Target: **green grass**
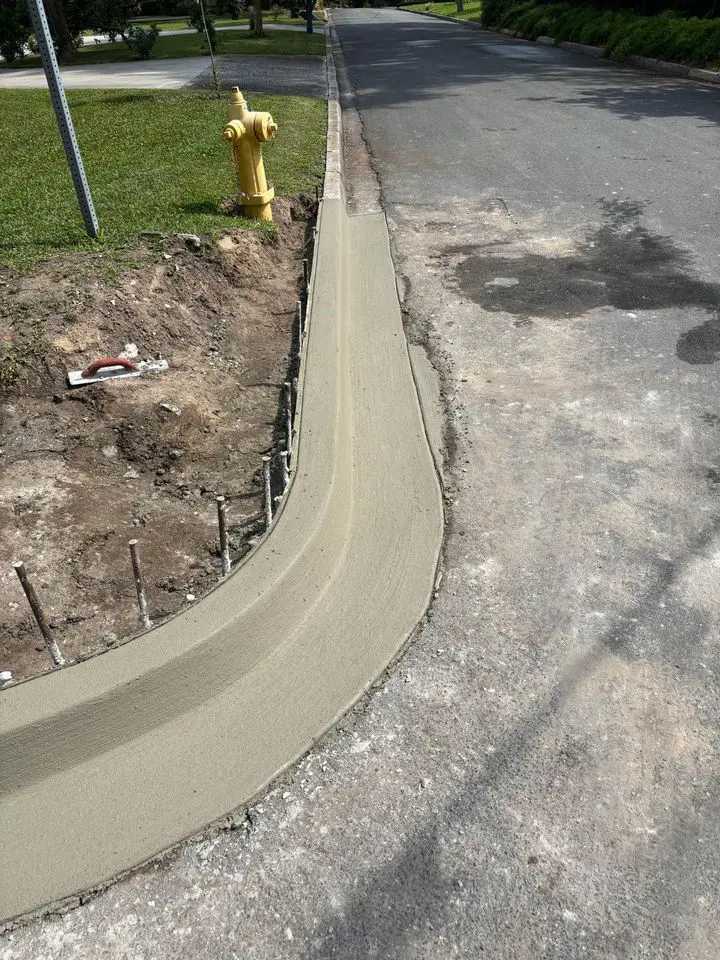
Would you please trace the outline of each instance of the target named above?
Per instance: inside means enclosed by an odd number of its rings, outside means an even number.
[[[63,250],[90,249],[118,250],[132,243],[141,231],[215,233],[223,227],[252,224],[218,213],[218,203],[235,192],[235,179],[228,146],[220,134],[227,117],[227,97],[220,101],[209,91],[68,90],[67,95],[102,231],[102,241],[90,241],[85,233],[47,90],[5,90],[0,93],[0,127],[3,131],[0,159],[4,184],[0,196],[0,265],[21,266]],[[326,117],[326,102],[311,98],[258,95],[250,96],[254,107],[271,111],[279,126],[277,140],[264,148],[267,175],[280,196],[313,191],[323,175]],[[43,130],[42,150],[38,149],[37,130]]]
[[[323,33],[308,34],[299,32],[277,30],[269,31],[262,39],[240,35],[234,31],[218,34],[217,54],[321,55],[325,54],[325,38]],[[196,33],[178,36],[160,36],[153,48],[151,59],[171,59],[207,55],[207,49],[203,35]],[[136,59],[132,51],[121,41],[113,44],[92,44],[81,47],[70,63],[75,66],[128,61]],[[3,69],[24,68],[40,65],[40,57],[28,55],[24,59],[0,65]]]
[[[429,12],[445,16],[450,16],[456,19],[476,21],[479,20],[482,8],[481,0],[470,0],[470,2],[465,2],[463,12],[457,13],[457,4],[452,0],[452,2],[419,3],[407,5],[403,5],[402,9],[423,12]]]
[[[130,21],[146,28],[153,23],[162,31],[188,29],[187,19],[181,18],[172,20],[144,21]],[[269,12],[264,12],[264,24],[275,23],[290,25],[304,25],[305,21],[301,18],[291,18],[287,13],[279,15],[276,20]],[[214,21],[216,27],[236,27],[240,29],[247,29],[250,21],[246,16],[235,20],[231,19],[219,18]]]

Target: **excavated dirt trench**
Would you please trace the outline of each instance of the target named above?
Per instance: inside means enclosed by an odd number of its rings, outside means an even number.
[[[281,443],[279,404],[293,361],[294,314],[315,206],[306,197],[274,202],[278,236],[272,241],[242,230],[227,230],[217,243],[154,238],[121,259],[82,252],[35,265],[30,273],[0,271],[0,668],[20,680],[52,666],[11,564],[24,560],[66,659],[75,659],[106,648],[139,631],[139,624],[127,540],[138,538],[152,619],[156,622],[180,609],[215,583],[220,573],[215,496],[226,495],[233,559],[241,557],[258,528],[261,505],[261,457]],[[68,390],[65,380],[67,370],[81,369],[98,356],[115,355],[128,343],[136,343],[142,359],[161,353],[171,364],[167,373]]]

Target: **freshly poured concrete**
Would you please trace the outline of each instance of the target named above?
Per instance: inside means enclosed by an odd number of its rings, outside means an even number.
[[[0,872],[0,915],[9,918],[97,885],[142,862],[250,798],[315,741],[362,693],[409,637],[430,600],[442,535],[441,497],[410,368],[382,213],[348,219],[342,198],[323,201],[312,297],[313,306],[301,385],[302,415],[294,482],[275,527],[248,562],[204,600],[147,635],[102,656],[5,691],[0,695],[0,750],[4,855]]]

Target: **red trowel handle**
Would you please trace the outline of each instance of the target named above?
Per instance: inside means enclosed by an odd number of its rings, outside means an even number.
[[[131,372],[139,370],[134,364],[125,358],[119,357],[104,357],[96,360],[82,371],[82,378],[88,378],[94,376],[101,370],[108,367],[113,367],[120,366]]]

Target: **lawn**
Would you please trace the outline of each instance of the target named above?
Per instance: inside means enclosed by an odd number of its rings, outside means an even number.
[[[464,3],[464,11],[460,13],[457,12],[457,3],[453,2],[419,3],[404,5],[401,9],[423,12],[429,12],[440,15],[452,17],[458,19],[479,21],[482,7],[482,0],[473,0]]]
[[[278,30],[269,32],[262,38],[253,38],[233,31],[219,33],[216,53],[249,55],[260,54],[285,55],[325,55],[325,33],[308,34],[303,32]],[[169,59],[207,55],[207,47],[203,36],[196,33],[177,36],[160,36],[153,48],[151,59]],[[113,44],[89,44],[81,47],[71,62],[74,66],[135,60],[134,53],[121,41]],[[28,55],[22,60],[0,64],[4,69],[25,68],[40,65],[39,57]]]
[[[62,250],[86,248],[113,250],[131,244],[141,231],[212,233],[223,227],[259,224],[219,214],[218,203],[233,194],[236,185],[228,147],[220,134],[227,117],[227,97],[219,100],[209,91],[68,90],[67,95],[102,231],[101,242],[90,241],[85,234],[47,90],[3,90],[0,99],[0,127],[4,133],[0,156],[4,187],[0,196],[0,265],[23,265]],[[276,141],[265,147],[266,170],[279,195],[313,191],[323,178],[327,103],[319,99],[256,94],[251,97],[254,108],[271,111],[280,128]],[[43,129],[43,150],[38,150],[37,129]]]
[[[188,22],[186,18],[153,21],[152,20],[130,21],[141,26],[147,27],[154,23],[161,31],[188,29]],[[305,25],[305,20],[301,18],[291,18],[287,13],[279,15],[276,19],[272,14],[265,12],[263,20],[265,24],[272,24],[277,23],[289,25]],[[216,27],[227,27],[248,28],[249,20],[246,16],[237,20],[221,18],[215,19],[214,23]]]

